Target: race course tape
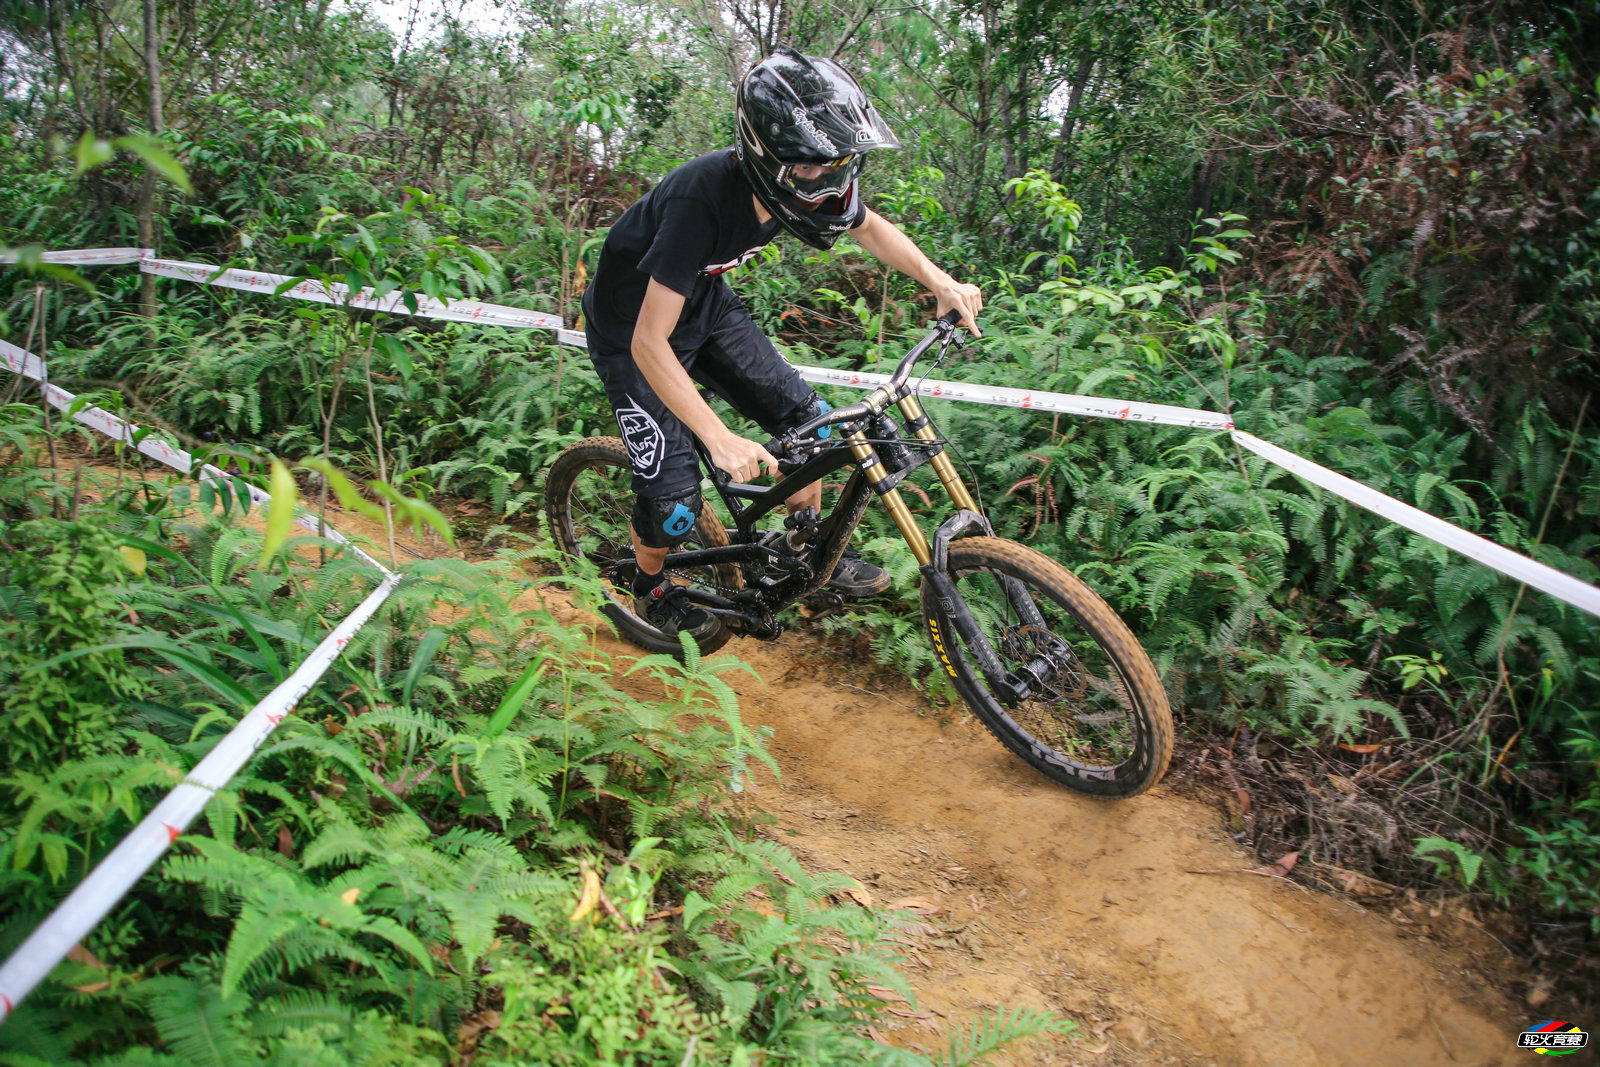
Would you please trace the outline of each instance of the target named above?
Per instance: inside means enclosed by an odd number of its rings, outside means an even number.
[[[78,886],[0,968],[0,1023],[141,878],[197,816],[215,792],[225,787],[324,673],[356,633],[395,589],[401,577],[349,542],[346,537],[305,513],[295,520],[312,531],[344,545],[384,576],[377,588],[314,649],[298,668],[250,711]],[[190,454],[100,408],[81,404],[75,395],[48,383],[44,361],[16,346],[0,340],[0,355],[10,370],[37,381],[50,405],[186,475],[194,469]],[[268,494],[209,464],[201,466],[199,479],[217,484],[245,485],[253,503],[265,507],[272,501]]]
[[[379,298],[371,287],[352,294],[346,284],[303,278],[280,294],[304,300],[446,321],[538,329],[559,329],[563,324],[559,316],[470,300],[443,301],[421,294],[411,294],[416,304],[415,312],[406,306],[406,294],[397,290]],[[40,258],[45,262],[69,265],[109,265],[138,263],[142,273],[239,290],[273,294],[282,286],[295,280],[294,276],[156,258],[150,249],[119,248],[94,250],[73,250],[43,253]],[[0,263],[16,262],[16,254],[0,255]]]
[[[121,899],[185,831],[215,793],[225,787],[329,667],[358,629],[366,623],[393,591],[402,576],[391,571],[368,597],[313,650],[304,662],[238,723],[184,779],[113,849],[0,968],[0,1023]]]
[[[8,342],[0,340],[0,357],[13,372],[40,382],[43,394],[50,404],[79,421],[186,475],[193,471],[193,460],[189,453],[101,408],[80,403],[76,395],[48,383],[43,363],[39,358]],[[388,568],[363,551],[346,537],[308,512],[296,511],[295,522],[309,531],[342,545],[382,573],[388,573]],[[269,494],[241,479],[233,479],[227,472],[209,464],[200,467],[199,479],[220,487],[244,488],[254,505],[269,506],[271,499]]]
[[[1208,410],[1051,392],[925,379],[918,385],[918,395],[1022,409],[1151,424],[1229,431],[1236,442],[1318,486],[1483,564],[1600,617],[1600,588],[1485,539],[1337,473],[1237,429],[1230,416]],[[142,270],[192,281],[270,292],[290,276],[250,273],[204,265],[157,259],[146,249],[102,249],[43,253],[44,260],[64,263],[105,264],[138,262]],[[494,325],[554,329],[559,343],[587,349],[585,334],[565,328],[556,316],[456,301],[436,317]],[[871,390],[888,382],[888,375],[808,366],[796,366],[804,381]],[[382,306],[359,293],[352,301],[367,300],[363,305],[406,314],[398,293],[387,296]],[[305,299],[332,301],[333,297],[318,284],[315,291],[299,292],[305,283],[287,292]],[[444,306],[419,295],[419,305]],[[337,284],[330,288],[340,294],[348,291]],[[472,308],[488,309],[481,313],[466,314]]]
[[[1309,482],[1502,573],[1600,617],[1600,588],[1472,533],[1356,481],[1245,432],[1234,430],[1231,435],[1235,442]]]
[[[49,973],[183,833],[217,790],[223,788],[293,709],[398,584],[399,576],[362,553],[385,577],[372,594],[319,644],[303,664],[249,713],[109,855],[0,969],[0,1022]],[[1587,612],[1600,617],[1600,589],[1237,429],[1227,414],[1172,406],[924,379],[918,395],[1038,411],[1228,431],[1236,443],[1313,484]],[[21,349],[0,340],[0,351],[11,370],[40,381],[47,400],[73,417],[187,474],[194,464],[191,455],[97,407],[79,404],[76,397],[49,384],[43,362]],[[106,265],[137,262],[144,272],[205,284],[272,294],[292,277],[159,259],[142,249],[104,249],[44,253],[46,262]],[[444,302],[417,295],[418,316],[518,328],[554,329],[559,343],[587,348],[584,334],[566,329],[556,316],[467,301]],[[352,296],[344,285],[301,281],[280,295],[404,314],[412,313],[398,292],[379,299],[368,289]],[[803,366],[797,368],[808,382],[870,389],[887,383],[886,375]],[[201,470],[202,479],[229,480],[227,473],[208,465]],[[346,539],[318,523],[309,528],[343,543]],[[250,487],[251,500],[265,505],[268,494]]]

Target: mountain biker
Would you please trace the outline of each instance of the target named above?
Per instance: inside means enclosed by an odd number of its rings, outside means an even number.
[[[957,308],[974,336],[982,299],[978,286],[958,282],[936,266],[899,229],[863,205],[857,183],[868,150],[900,146],[855,79],[839,63],[781,47],[746,73],[737,91],[738,145],[698,157],[674,169],[612,226],[583,302],[590,356],[606,391],[629,455],[636,501],[631,526],[638,567],[631,587],[640,616],[659,630],[704,635],[716,622],[662,572],[667,550],[687,537],[701,511],[700,474],[690,434],[703,442],[715,464],[739,482],[778,472],[775,459],[759,444],[734,434],[708,406],[698,387],[705,387],[775,436],[829,409],[758,327],[721,274],[750,260],[783,229],[815,248],[827,249],[846,232],[878,260],[909,275],[936,294],[939,314]],[[830,576],[829,586],[843,596],[860,597],[885,590],[888,574],[849,553]],[[786,501],[791,513],[821,505],[821,485],[813,482]]]

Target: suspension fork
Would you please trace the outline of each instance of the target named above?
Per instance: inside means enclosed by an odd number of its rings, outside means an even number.
[[[929,461],[945,490],[957,507],[978,514],[980,509],[940,443],[928,417],[914,394],[907,391],[898,400],[897,405],[906,421],[907,428],[928,446]]]
[[[881,499],[920,565],[926,565],[932,557],[932,551],[926,537],[916,523],[898,489],[890,480],[887,472],[876,451],[859,428],[845,435],[845,440],[856,460],[859,469],[876,495]]]
[[[929,419],[916,396],[908,390],[896,402],[909,430],[928,446],[929,462],[953,503],[978,519],[980,533],[992,536],[993,530],[982,516],[977,504],[939,440]],[[1011,604],[1021,618],[1030,625],[1044,626],[1043,618],[1022,584],[1014,579],[997,575]],[[971,524],[963,524],[960,533],[951,536],[963,536],[975,530]],[[939,569],[942,573],[945,569],[941,557]]]

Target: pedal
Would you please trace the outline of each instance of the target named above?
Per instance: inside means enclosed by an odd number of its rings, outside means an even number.
[[[844,598],[836,592],[825,589],[821,589],[804,598],[803,602],[806,608],[815,613],[823,613],[843,609],[846,603]]]
[[[821,522],[817,510],[814,506],[808,506],[798,512],[788,515],[784,521],[785,529],[798,534],[792,540],[799,543],[804,543]]]

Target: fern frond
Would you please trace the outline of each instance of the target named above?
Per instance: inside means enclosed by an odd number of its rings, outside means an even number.
[[[969,1029],[957,1026],[950,1035],[950,1044],[943,1057],[937,1061],[942,1067],[967,1067],[978,1062],[982,1057],[1039,1034],[1050,1033],[1071,1036],[1078,1032],[1074,1023],[1055,1014],[1019,1006],[1009,1013],[1004,1007],[994,1014],[982,1017]]]

